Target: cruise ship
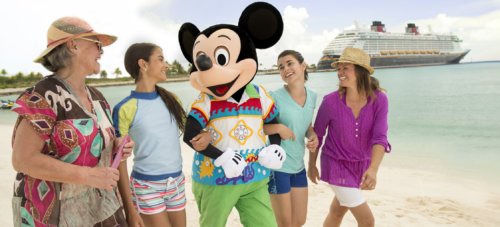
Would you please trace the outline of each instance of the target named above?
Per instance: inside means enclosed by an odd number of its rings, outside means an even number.
[[[431,32],[427,34],[420,34],[419,29],[414,23],[408,23],[405,33],[394,33],[386,32],[385,25],[378,21],[374,21],[370,28],[360,28],[355,21],[356,28],[352,30],[346,30],[340,33],[335,39],[330,42],[324,50],[322,56],[317,65],[317,70],[329,70],[333,69],[331,64],[339,59],[345,47],[353,47],[362,49],[368,53],[371,57],[371,66],[375,68],[405,67],[431,65],[456,64],[460,62],[470,50],[463,50],[460,45],[461,40],[456,36],[452,34],[435,34]]]

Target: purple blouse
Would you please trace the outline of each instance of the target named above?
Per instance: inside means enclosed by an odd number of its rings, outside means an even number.
[[[321,180],[333,185],[346,187],[359,188],[363,173],[367,170],[370,165],[373,145],[378,144],[384,146],[387,153],[392,149],[387,139],[388,124],[387,120],[388,108],[388,100],[386,94],[379,91],[374,91],[376,98],[372,104],[368,95],[367,103],[361,110],[358,119],[355,118],[350,107],[345,104],[345,100],[340,99],[339,91],[338,90],[325,96],[318,111],[317,117],[314,124],[314,128],[319,140],[319,144],[318,149],[321,148],[327,127],[328,127],[328,133],[326,141],[321,154]]]

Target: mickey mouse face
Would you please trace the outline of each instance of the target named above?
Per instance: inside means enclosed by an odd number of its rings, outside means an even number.
[[[193,50],[193,54],[195,61],[195,65],[199,71],[191,72],[190,79],[191,85],[196,89],[211,94],[219,99],[224,100],[230,97],[236,91],[250,82],[254,76],[257,69],[257,64],[256,60],[249,58],[236,62],[241,50],[240,38],[237,33],[229,29],[220,29],[213,33],[208,37],[202,34],[196,39]]]
[[[239,21],[238,26],[221,24],[212,26],[200,33],[197,27],[190,23],[183,24],[179,32],[179,42],[183,53],[187,60],[193,64],[190,76],[191,85],[196,89],[209,94],[220,100],[225,100],[231,96],[237,91],[245,87],[253,78],[257,71],[258,60],[257,59],[256,48],[264,49],[273,46],[281,37],[283,30],[283,22],[278,10],[269,4],[262,2],[258,2],[250,5],[243,11]]]

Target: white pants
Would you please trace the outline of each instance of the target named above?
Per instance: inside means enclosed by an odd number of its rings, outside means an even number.
[[[336,197],[339,201],[341,206],[352,208],[356,207],[364,203],[365,201],[360,189],[356,188],[343,187],[334,185],[330,185],[335,194]]]

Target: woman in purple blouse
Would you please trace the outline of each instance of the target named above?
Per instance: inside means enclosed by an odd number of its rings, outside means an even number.
[[[376,78],[370,76],[375,71],[370,65],[370,56],[361,49],[349,47],[343,51],[339,61],[332,63],[333,67],[338,69],[338,77],[340,81],[340,89],[325,96],[319,109],[314,126],[319,140],[318,151],[310,153],[308,176],[314,184],[318,178],[329,183],[335,194],[329,213],[324,222],[324,226],[339,226],[346,212],[350,210],[356,219],[359,226],[374,226],[374,217],[360,190],[373,190],[376,186],[376,175],[385,152],[389,153],[391,148],[387,138],[388,124],[387,120],[388,108],[388,100]],[[328,133],[321,157],[321,179],[316,164],[317,156],[328,127]]]

